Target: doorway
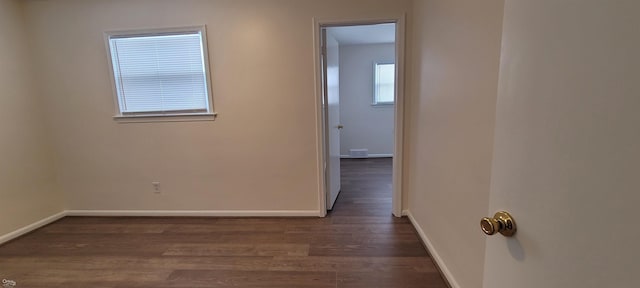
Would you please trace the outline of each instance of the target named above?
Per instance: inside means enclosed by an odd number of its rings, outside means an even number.
[[[379,210],[383,213],[392,213],[399,218],[402,214],[401,209],[402,118],[403,70],[404,25],[403,18],[394,20],[355,22],[336,22],[330,23],[316,22],[318,40],[317,51],[319,113],[320,147],[319,152],[321,184],[319,193],[320,205],[320,216],[325,216],[328,210],[333,208],[343,188],[348,195],[344,195],[352,201],[358,192],[361,198],[357,201],[361,206]]]

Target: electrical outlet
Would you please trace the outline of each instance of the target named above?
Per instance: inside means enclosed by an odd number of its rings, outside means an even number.
[[[154,193],[159,194],[161,192],[160,187],[160,182],[152,182],[153,189]]]

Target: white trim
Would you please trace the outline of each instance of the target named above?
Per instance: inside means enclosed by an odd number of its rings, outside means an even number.
[[[315,210],[66,210],[66,216],[90,216],[119,217],[129,216],[152,217],[318,217],[318,212]]]
[[[425,233],[419,225],[409,210],[404,210],[403,213],[407,216],[425,245],[426,245],[429,252],[439,268],[440,268],[441,272],[448,282],[451,288],[459,288],[461,287],[457,282],[445,263]]]
[[[407,210],[402,210],[401,216],[402,215],[404,217],[408,217],[409,215],[409,211]]]
[[[314,74],[316,81],[314,81],[316,94],[316,105],[315,109],[317,126],[316,127],[316,143],[318,182],[318,210],[317,212],[320,217],[325,217],[327,213],[326,205],[327,199],[326,191],[327,189],[325,171],[326,160],[325,156],[324,129],[323,84],[323,75],[322,56],[321,45],[323,45],[322,40],[322,34],[320,30],[320,24],[316,18],[312,20],[314,56]]]
[[[405,75],[406,66],[405,61],[405,49],[406,39],[405,35],[406,27],[406,15],[404,14],[397,19],[396,26],[396,57],[395,61],[396,65],[396,79],[395,83],[396,87],[396,96],[394,108],[395,122],[394,132],[395,136],[392,181],[392,199],[393,215],[397,217],[401,217],[402,211],[403,194],[402,190],[403,172],[403,166],[404,128],[404,124],[405,86],[407,82]]]
[[[396,37],[395,41],[396,47],[396,96],[394,108],[395,136],[394,135],[393,180],[392,189],[393,215],[400,218],[402,214],[403,149],[404,143],[404,98],[406,78],[405,74],[405,48],[406,14],[401,14],[390,17],[355,19],[325,19],[313,18],[314,67],[316,108],[316,134],[317,140],[316,144],[318,177],[318,215],[323,218],[326,214],[326,197],[325,154],[324,147],[325,133],[323,125],[324,119],[321,61],[322,54],[320,50],[321,40],[321,27],[360,25],[391,23],[396,23]]]
[[[392,158],[393,156],[393,154],[368,154],[368,156],[366,157],[353,157],[349,155],[341,155],[340,158],[345,159],[357,159],[376,158]]]
[[[56,221],[66,216],[83,216],[106,217],[124,217],[128,216],[149,217],[245,217],[324,217],[324,215],[319,215],[317,210],[66,210],[53,215],[8,233],[0,236],[0,245],[10,241],[33,231]]]
[[[190,114],[172,114],[160,115],[156,114],[150,115],[130,115],[124,116],[116,115],[112,117],[115,121],[119,123],[141,123],[164,122],[184,122],[207,121],[214,121],[217,117],[217,113],[212,113]]]
[[[35,230],[58,220],[66,216],[66,210],[58,213],[38,221],[1,236],[0,237],[0,245],[19,237],[24,235]]]

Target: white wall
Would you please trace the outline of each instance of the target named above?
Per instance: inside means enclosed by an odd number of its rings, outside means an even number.
[[[56,186],[52,157],[45,128],[41,102],[33,88],[35,84],[31,72],[25,26],[21,1],[13,0],[0,0],[0,197],[0,237],[32,223],[62,211],[64,207],[62,196]]]
[[[410,1],[385,0],[371,6],[370,1],[255,0],[237,1],[185,1],[141,0],[137,1],[75,0],[37,1],[26,1],[28,20],[31,25],[43,102],[47,107],[56,156],[56,169],[70,209],[114,210],[129,209],[196,210],[293,210],[318,211],[318,179],[316,118],[318,110],[315,92],[312,20],[315,16],[323,19],[356,18],[391,18],[410,11]],[[112,30],[199,25],[207,24],[214,104],[219,117],[215,122],[120,124],[111,119],[115,110],[102,32]],[[162,195],[153,195],[151,181],[161,181]]]
[[[340,117],[344,128],[341,135],[341,155],[348,155],[350,149],[369,148],[369,154],[377,154],[392,155],[394,146],[394,105],[372,106],[374,88],[374,64],[381,62],[391,63],[395,62],[395,44],[345,45],[340,45]]]
[[[444,267],[459,287],[469,288],[482,287],[485,239],[478,226],[480,218],[486,216],[488,205],[495,111],[500,51],[503,5],[503,0],[478,1],[472,0],[415,0],[414,17],[414,46],[412,63],[414,63],[412,94],[406,107],[410,116],[407,120],[406,166],[405,185],[409,191],[409,209],[420,228],[425,232]]]

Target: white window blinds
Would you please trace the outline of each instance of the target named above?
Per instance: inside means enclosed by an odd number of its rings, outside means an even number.
[[[391,104],[394,102],[395,80],[395,64],[375,64],[375,89],[374,104]]]
[[[203,45],[203,31],[190,31],[186,32],[155,33],[148,35],[109,35],[109,42],[115,85],[121,115],[134,114],[182,114],[210,112],[205,55]]]

